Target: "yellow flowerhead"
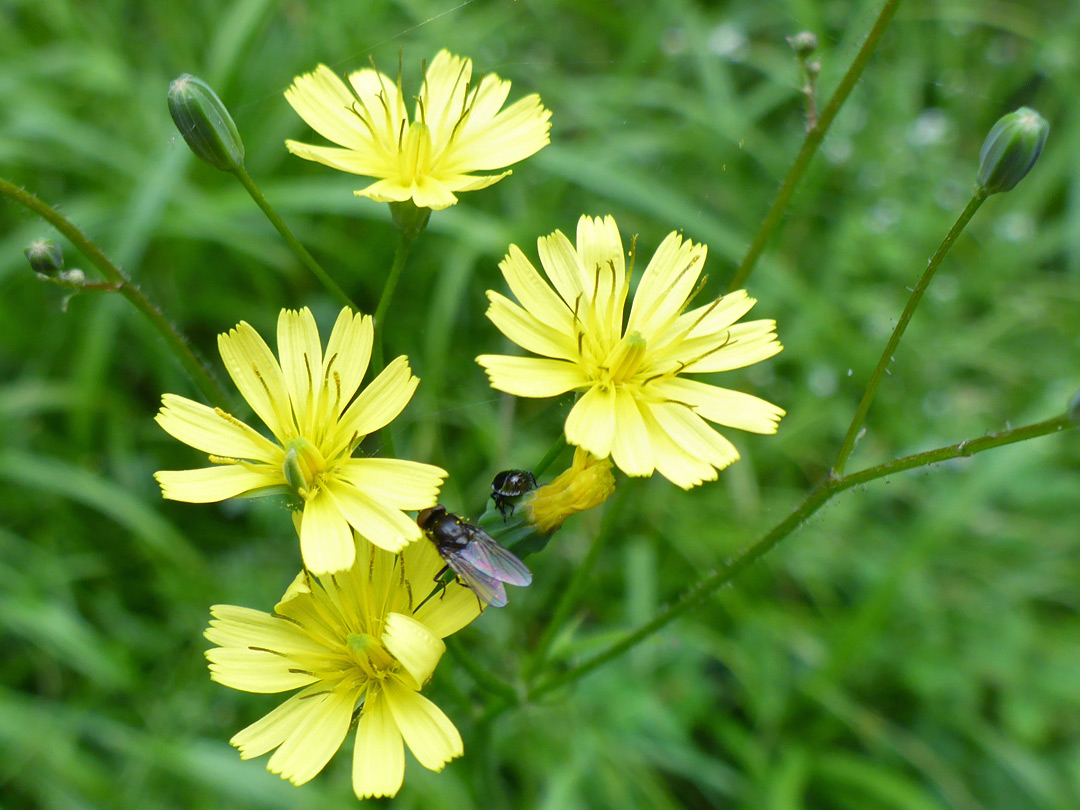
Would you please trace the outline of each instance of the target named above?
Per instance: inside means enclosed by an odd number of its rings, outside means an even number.
[[[471,591],[455,583],[425,601],[443,564],[431,543],[410,544],[398,556],[382,550],[357,536],[356,561],[349,570],[316,579],[300,573],[272,614],[222,604],[211,608],[212,621],[204,636],[218,646],[207,651],[212,679],[234,689],[259,693],[275,693],[302,688],[284,703],[230,739],[245,760],[275,750],[267,769],[300,786],[319,773],[343,742],[359,705],[352,775],[354,791],[359,798],[395,795],[404,777],[403,739],[421,765],[436,772],[464,750],[458,730],[438,707],[419,693],[446,649],[442,639],[465,626],[479,614],[479,603]]]
[[[602,505],[615,492],[615,481],[611,471],[611,462],[608,458],[598,459],[579,447],[575,451],[571,467],[559,475],[554,480],[526,495],[523,501],[526,518],[542,535],[557,531],[566,520],[573,515]]]
[[[307,145],[289,139],[285,144],[293,154],[347,172],[380,179],[355,194],[381,202],[412,201],[418,208],[443,209],[458,202],[454,192],[477,190],[492,185],[512,172],[478,176],[471,173],[499,169],[529,157],[549,143],[550,113],[533,93],[501,111],[512,84],[490,73],[476,83],[471,82],[472,61],[441,50],[428,68],[411,122],[401,85],[373,69],[364,69],[347,75],[348,85],[323,64],[314,71],[297,77],[285,94],[287,101],[313,130],[344,148]]]
[[[213,466],[194,470],[156,472],[164,498],[195,503],[217,502],[236,496],[291,492],[303,501],[299,530],[304,565],[317,575],[351,567],[355,550],[351,527],[385,550],[394,551],[423,536],[415,522],[403,512],[434,506],[445,471],[435,466],[402,460],[351,457],[361,439],[391,422],[408,403],[418,383],[403,355],[397,358],[354,399],[368,365],[373,339],[372,317],[341,310],[324,355],[314,317],[306,307],[299,311],[282,310],[278,320],[278,361],[256,330],[244,321],[218,338],[219,351],[234,383],[277,441],[271,441],[227,412],[167,393],[155,421],[171,436],[210,455]]]
[[[781,350],[772,319],[736,323],[756,302],[740,290],[688,311],[708,249],[671,233],[661,243],[639,282],[627,320],[623,315],[630,282],[620,235],[612,216],[579,219],[576,248],[561,231],[538,239],[539,257],[553,290],[515,244],[499,266],[519,305],[490,290],[488,317],[511,341],[543,358],[484,355],[477,358],[496,389],[522,397],[552,397],[571,391],[582,392],[565,423],[566,440],[599,458],[609,457],[629,476],[647,476],[656,471],[685,489],[717,477],[717,472],[739,458],[735,447],[705,421],[758,433],[774,434],[784,410],[756,397],[685,378],[683,374],[720,372],[747,366],[773,356]]]

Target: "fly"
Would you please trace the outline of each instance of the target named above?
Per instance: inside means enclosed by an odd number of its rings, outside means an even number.
[[[515,555],[500,545],[482,529],[449,512],[441,504],[421,511],[416,521],[446,564],[463,584],[474,592],[481,602],[494,607],[501,607],[508,604],[504,584],[526,586],[532,583],[532,573]]]

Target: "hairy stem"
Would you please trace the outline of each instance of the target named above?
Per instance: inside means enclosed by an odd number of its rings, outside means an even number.
[[[600,666],[624,653],[683,614],[702,603],[779,543],[835,495],[854,486],[904,471],[960,457],[966,457],[994,448],[1058,432],[1076,426],[1067,416],[1063,415],[1048,420],[964,441],[944,447],[894,460],[844,477],[828,479],[809,493],[800,505],[735,559],[696,584],[681,597],[651,620],[577,666],[543,682],[528,693],[528,699],[534,699],[577,680]]]
[[[947,234],[928,264],[911,295],[890,337],[867,386],[843,441],[830,475],[835,478],[841,477],[858,435],[873,401],[878,387],[885,374],[903,335],[921,299],[940,264],[962,231],[988,196],[986,191],[978,189]]]
[[[312,272],[330,294],[342,305],[357,312],[358,308],[345,292],[319,264],[299,241],[269,203],[259,189],[244,167],[242,165],[233,173],[281,236],[289,247],[305,267]]]
[[[168,320],[158,306],[151,302],[129,278],[75,225],[46,203],[7,180],[0,177],[0,193],[29,209],[47,221],[69,240],[105,277],[114,289],[140,311],[162,337],[202,393],[212,405],[230,410],[229,398],[200,358],[196,356],[189,342]],[[96,291],[107,291],[108,288],[91,283],[87,287]]]
[[[778,225],[797,187],[835,117],[847,99],[864,70],[879,41],[895,14],[901,0],[887,0],[874,25],[845,75],[813,126],[809,128],[797,157],[788,172],[775,199],[766,214],[746,254],[728,286],[729,291],[741,288],[753,270],[771,235]]]

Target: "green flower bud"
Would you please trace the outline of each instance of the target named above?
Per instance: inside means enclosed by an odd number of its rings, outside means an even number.
[[[431,208],[419,208],[410,200],[389,203],[392,219],[395,225],[402,234],[411,241],[417,238],[427,225],[431,212]]]
[[[38,239],[25,249],[24,253],[32,269],[37,273],[48,278],[52,278],[58,275],[64,268],[64,260],[62,250],[59,245],[50,240]]]
[[[786,39],[800,58],[804,58],[812,54],[818,48],[818,40],[815,34],[809,31],[803,31],[793,36]]]
[[[214,167],[224,171],[235,171],[243,167],[244,147],[237,129],[228,111],[210,86],[200,79],[184,73],[171,83],[168,92],[168,102],[170,113],[180,133],[191,149],[197,156]]]
[[[1023,107],[1001,117],[991,130],[983,144],[980,154],[980,165],[977,177],[978,184],[987,193],[997,193],[1011,190],[1029,171],[1039,157],[1048,136],[1049,125],[1043,117],[1030,108]]]

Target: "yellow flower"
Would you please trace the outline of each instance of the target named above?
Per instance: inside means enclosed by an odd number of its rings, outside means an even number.
[[[615,481],[610,469],[611,461],[607,459],[597,459],[579,447],[575,451],[572,465],[548,484],[528,493],[523,500],[526,518],[542,535],[557,531],[570,516],[602,505],[615,492]]]
[[[421,765],[436,772],[464,750],[456,727],[436,705],[419,693],[432,674],[446,647],[442,639],[465,626],[479,614],[479,603],[471,591],[455,583],[425,601],[443,564],[431,543],[414,543],[395,556],[357,536],[356,560],[350,570],[316,579],[301,571],[272,614],[231,605],[215,605],[205,637],[218,646],[207,651],[212,679],[231,688],[255,693],[276,693],[301,688],[299,692],[230,740],[245,760],[275,750],[267,769],[300,786],[318,774],[341,745],[351,725],[355,708],[360,704],[352,769],[353,788],[358,797],[392,796],[400,789],[404,774],[403,739]]]
[[[685,489],[717,477],[717,472],[739,458],[735,447],[705,421],[762,434],[774,434],[784,410],[757,397],[686,378],[682,374],[720,372],[747,366],[773,356],[781,350],[772,319],[736,323],[756,302],[741,290],[689,311],[708,248],[670,233],[660,245],[641,278],[624,326],[624,307],[630,285],[622,243],[615,221],[610,217],[579,219],[576,248],[560,230],[538,240],[539,257],[553,290],[515,244],[499,266],[519,305],[490,290],[488,317],[512,341],[543,358],[484,355],[477,358],[496,389],[522,397],[552,397],[571,391],[583,392],[566,419],[566,440],[599,458],[609,457],[629,476],[647,476],[656,471]]]
[[[354,399],[368,365],[373,337],[372,318],[341,310],[324,355],[314,317],[306,307],[299,311],[282,310],[278,320],[278,361],[253,327],[244,322],[218,338],[219,351],[236,386],[276,439],[272,441],[220,408],[213,408],[167,393],[155,421],[171,436],[209,454],[214,466],[193,470],[156,472],[164,498],[195,503],[217,502],[236,496],[292,492],[303,501],[299,530],[304,566],[317,575],[351,567],[355,549],[350,526],[384,549],[395,551],[423,536],[417,524],[403,512],[433,506],[446,471],[434,466],[404,460],[351,457],[361,439],[391,422],[409,402],[418,382],[403,355],[397,358]]]
[[[348,85],[323,64],[312,73],[298,76],[285,94],[287,101],[313,130],[344,148],[307,145],[289,139],[286,144],[291,153],[346,172],[378,178],[378,182],[354,193],[381,202],[411,201],[419,208],[442,209],[458,202],[454,193],[489,187],[512,172],[481,176],[470,173],[498,169],[527,158],[549,143],[550,114],[535,93],[500,111],[512,84],[490,73],[476,83],[471,82],[472,61],[440,50],[427,71],[411,123],[401,85],[371,68],[348,74]]]

